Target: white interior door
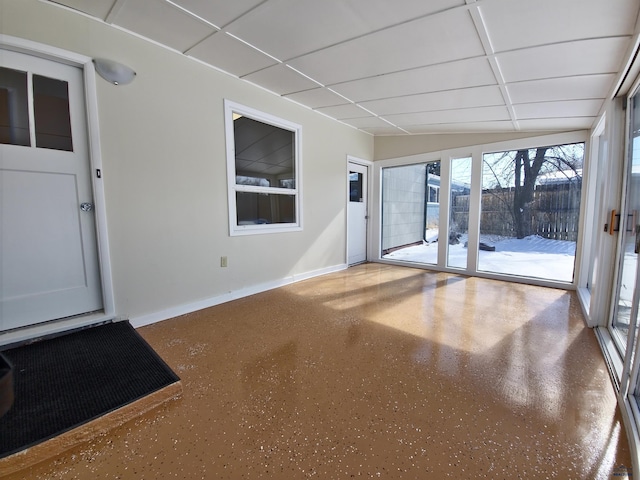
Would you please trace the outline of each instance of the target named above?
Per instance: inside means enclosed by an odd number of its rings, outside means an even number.
[[[367,258],[367,221],[368,217],[367,208],[368,203],[367,199],[368,167],[355,163],[349,162],[348,167],[349,171],[348,176],[349,193],[348,210],[348,229],[347,233],[348,243],[348,264],[351,265],[364,262]]]
[[[0,331],[7,330],[102,309],[102,300],[90,174],[82,71],[77,68],[23,54],[0,49]]]

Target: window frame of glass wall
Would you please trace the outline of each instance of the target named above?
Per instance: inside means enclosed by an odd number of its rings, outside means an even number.
[[[468,265],[469,239],[469,220],[471,208],[471,188],[473,180],[473,156],[463,156],[461,157],[453,157],[449,159],[449,201],[447,207],[449,213],[447,218],[448,222],[447,229],[448,234],[447,241],[447,267],[467,270]],[[466,197],[466,209],[463,200],[458,201],[462,197]],[[464,172],[468,170],[468,177]],[[467,163],[466,167],[463,162]]]
[[[616,250],[616,267],[614,277],[614,284],[609,292],[610,306],[606,323],[596,330],[605,357],[609,363],[613,382],[618,394],[618,400],[630,441],[634,474],[638,472],[640,460],[640,344],[637,338],[639,304],[640,300],[640,269],[636,262],[635,275],[635,286],[632,301],[630,316],[635,322],[631,321],[629,331],[623,346],[620,338],[615,332],[615,322],[617,318],[618,297],[619,293],[616,284],[621,281],[622,274],[621,270],[625,255],[625,239],[630,234],[618,231],[617,235]],[[620,213],[627,211],[633,164],[633,139],[640,137],[633,134],[633,109],[631,105],[634,98],[640,102],[640,80],[637,80],[627,97],[625,128],[624,161],[622,172],[622,192],[617,192],[621,202],[619,209]],[[627,230],[624,226],[625,222],[620,222],[620,230]],[[601,232],[600,236],[608,235],[610,232],[605,233]]]
[[[581,216],[583,172],[586,142],[576,142],[568,144],[541,145],[525,148],[483,153],[480,237],[479,249],[486,251],[479,257],[477,271],[542,279],[573,284],[575,275],[577,245]]]
[[[558,281],[546,279],[480,271],[477,266],[479,253],[480,204],[482,184],[482,162],[484,153],[506,150],[528,149],[546,145],[561,145],[573,143],[586,143],[589,137],[589,131],[575,132],[532,137],[515,140],[440,151],[383,160],[375,162],[373,171],[375,188],[373,194],[372,228],[374,237],[378,239],[377,257],[373,259],[381,262],[455,273],[462,273],[467,275],[505,280],[522,283],[571,289],[575,288],[579,277],[578,272],[581,267],[578,256],[575,257],[575,273],[571,282]],[[470,157],[472,174],[470,189],[467,263],[465,268],[448,265],[449,251],[448,242],[438,242],[438,262],[433,264],[411,262],[400,258],[390,258],[382,253],[381,243],[383,226],[381,193],[383,186],[382,174],[384,169],[389,167],[441,161],[441,177],[450,179],[452,159]],[[447,219],[446,226],[441,221],[440,232],[449,232],[450,202],[450,180],[440,184],[440,218]],[[581,220],[575,251],[580,252],[583,224]],[[585,148],[585,165],[589,160],[589,152]],[[584,209],[581,205],[580,218],[584,217]]]

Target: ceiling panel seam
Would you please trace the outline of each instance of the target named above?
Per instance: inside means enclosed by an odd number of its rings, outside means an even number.
[[[509,114],[510,118],[515,130],[520,130],[515,111],[508,91],[506,87],[506,83],[497,59],[495,57],[495,53],[486,24],[479,6],[475,4],[469,7],[469,12],[481,42],[497,83],[499,87]]]
[[[429,64],[425,64],[417,66],[397,70],[393,70],[382,73],[364,76],[353,79],[331,83],[327,83],[325,87],[333,87],[358,81],[365,80],[397,74],[399,74],[427,68],[442,66],[477,59],[486,59],[487,55],[477,55],[469,57],[459,58],[451,60]]]
[[[498,51],[493,54],[495,56],[499,56],[505,54],[518,52],[547,47],[555,47],[561,45],[568,45],[591,41],[615,39],[623,39],[625,38],[630,39],[633,35],[628,35],[612,35],[592,37],[585,37],[576,39],[564,40],[560,41],[533,45]]]
[[[171,0],[164,0],[165,2],[182,11],[188,15],[215,28],[218,32],[221,28],[215,24],[197,14],[178,4]]]
[[[105,19],[104,18],[105,23],[107,23],[112,24],[115,19],[127,0],[116,0],[110,10]]]
[[[298,59],[302,57],[317,53],[325,50],[370,36],[385,31],[415,22],[434,16],[459,10],[469,10],[471,7],[467,5],[459,5],[447,8],[419,16],[414,17],[394,24],[385,26],[371,31],[318,48],[306,52],[286,59],[282,62],[290,62]]]
[[[252,7],[235,18],[225,24],[225,25],[221,26],[221,30],[226,31],[230,25],[247,15],[261,8],[267,3],[268,3],[268,0],[265,0],[260,3]]]

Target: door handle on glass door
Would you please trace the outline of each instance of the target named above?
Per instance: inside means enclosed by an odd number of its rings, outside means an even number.
[[[616,216],[616,211],[615,209],[611,211],[610,222],[608,226],[608,230],[610,235],[613,236],[615,227],[614,228],[615,222],[614,224],[617,214]],[[606,230],[606,224],[605,226],[605,232]]]

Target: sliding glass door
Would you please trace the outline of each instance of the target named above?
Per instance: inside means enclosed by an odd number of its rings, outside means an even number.
[[[614,341],[622,356],[629,350],[633,353],[633,345],[637,332],[636,327],[638,319],[638,299],[635,293],[637,289],[638,258],[640,231],[640,93],[631,98],[630,129],[626,171],[626,184],[623,193],[621,214],[612,213],[610,221],[609,233],[613,235],[615,230],[619,230],[620,240],[618,250],[618,274],[615,291],[614,307],[610,328]]]

